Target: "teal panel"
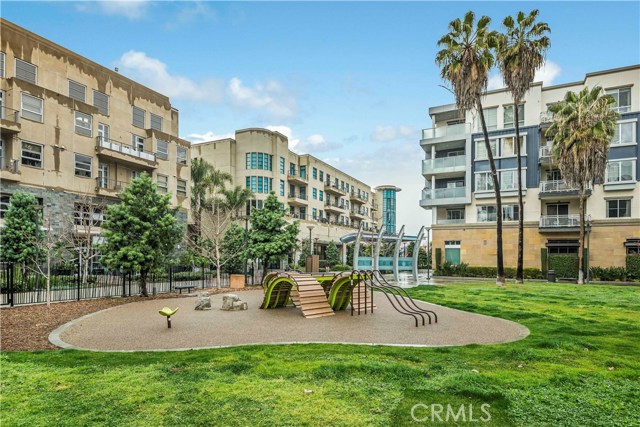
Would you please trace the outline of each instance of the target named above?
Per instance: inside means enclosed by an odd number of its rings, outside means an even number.
[[[445,261],[455,265],[459,265],[460,263],[460,248],[445,248]]]

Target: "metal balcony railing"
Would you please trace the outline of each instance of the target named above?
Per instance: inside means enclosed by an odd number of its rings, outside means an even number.
[[[456,187],[452,188],[447,188],[425,189],[422,190],[422,200],[432,200],[445,199],[458,198],[465,197],[466,193],[466,187]]]
[[[1,107],[0,108],[0,118],[6,120],[17,123],[19,123],[20,116],[20,112],[17,110],[3,106]]]
[[[466,167],[466,155],[459,155],[457,156],[445,157],[430,159],[423,160],[423,173],[433,173],[450,171],[452,169],[457,168],[462,169]]]
[[[569,215],[542,215],[540,219],[539,228],[565,228],[578,227],[580,222],[580,214],[571,214]],[[591,217],[586,217],[589,219]]]
[[[101,136],[97,136],[96,139],[98,147],[106,148],[107,149],[136,157],[146,160],[154,162],[156,161],[155,153],[140,150],[132,146],[119,142],[109,139],[104,138]]]
[[[463,123],[454,125],[441,126],[433,128],[423,129],[422,134],[422,139],[430,139],[442,137],[453,136],[461,136],[471,132],[471,127],[469,123]]]
[[[578,189],[573,187],[568,186],[563,180],[553,180],[549,181],[541,181],[539,188],[540,192],[569,192],[578,191]]]
[[[96,177],[96,187],[99,189],[118,191],[122,190],[130,183],[127,181],[106,179],[102,177]]]
[[[550,158],[552,154],[552,146],[543,146],[539,148],[539,157],[540,159],[545,158]]]
[[[4,159],[0,159],[0,163],[2,167],[2,170],[12,173],[18,173],[19,171],[19,167],[20,163],[18,159],[8,159],[5,161]]]
[[[291,198],[295,198],[305,200],[309,199],[308,198],[306,193],[303,193],[289,192],[288,197]]]
[[[543,123],[550,123],[553,121],[554,115],[553,113],[549,112],[543,112],[541,113],[540,114],[540,122]]]

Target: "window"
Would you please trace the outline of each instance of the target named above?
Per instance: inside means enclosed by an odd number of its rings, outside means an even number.
[[[319,172],[319,180],[322,181],[324,180],[324,173],[321,169]]]
[[[631,88],[620,88],[616,89],[607,90],[605,94],[612,96],[616,102],[616,107],[613,108],[613,110],[618,112],[623,113],[631,111]]]
[[[90,137],[92,136],[92,116],[76,111],[75,114],[75,132],[78,134]]]
[[[98,138],[102,141],[108,142],[109,140],[109,126],[105,124],[99,122],[98,127]]]
[[[495,222],[497,219],[497,209],[495,205],[489,205],[485,206],[477,206],[477,222]],[[503,221],[514,221],[518,220],[519,216],[519,212],[518,205],[502,205],[503,215]]]
[[[605,183],[622,182],[626,182],[635,180],[634,174],[635,164],[635,160],[621,160],[619,161],[609,161],[607,167],[605,181]]]
[[[516,156],[517,154],[516,150],[517,148],[515,144],[515,137],[506,137],[501,139],[501,151],[500,156],[505,157]],[[524,136],[520,136],[520,145],[521,155],[526,155],[526,146],[524,142]]]
[[[279,188],[280,192],[280,196],[284,196],[285,194],[285,184],[284,180],[280,180],[280,186]]]
[[[11,195],[6,193],[2,193],[1,195],[0,193],[0,218],[4,218],[5,215],[9,208]]]
[[[44,167],[43,166],[43,147],[42,145],[29,142],[25,141],[22,141],[21,162],[22,165],[40,168]]]
[[[29,82],[33,84],[37,84],[37,67],[34,65],[16,58],[15,61],[15,74],[16,78]]]
[[[632,144],[636,143],[635,132],[636,125],[636,121],[627,121],[623,122],[619,122],[616,127],[614,135],[611,141],[611,145],[624,144]]]
[[[552,216],[565,216],[569,214],[569,205],[564,203],[560,204],[558,203],[554,203],[552,204],[548,204],[546,205],[546,209],[547,215]]]
[[[464,209],[447,209],[446,214],[446,219],[449,220],[463,220],[464,218]]]
[[[257,169],[257,153],[251,153],[251,169]]]
[[[503,115],[504,121],[504,128],[509,128],[514,127],[514,105],[504,106],[504,117]],[[524,126],[524,104],[518,104],[518,117],[519,121],[518,122],[519,126]]]
[[[245,155],[246,161],[246,170],[249,170],[251,166],[251,162],[250,153],[246,153]]]
[[[622,218],[631,216],[631,200],[607,200],[607,218]]]
[[[132,141],[133,149],[141,152],[144,151],[144,141],[145,141],[143,137],[133,134],[132,135]]]
[[[75,176],[86,178],[91,178],[92,174],[92,157],[76,153],[75,156],[75,163],[74,170]]]
[[[476,182],[475,183],[477,192],[486,191],[490,191],[494,190],[493,179],[490,172],[483,172],[475,174],[475,178]]]
[[[484,140],[475,140],[476,154],[475,156],[476,160],[488,159],[487,155],[486,146]],[[492,154],[495,156],[497,152],[497,139],[490,139],[490,145]]]
[[[494,108],[488,108],[483,111],[484,112],[485,122],[488,130],[493,130],[497,129],[497,112],[498,108],[496,107],[492,107]],[[481,123],[479,125],[479,130],[482,130]]]
[[[508,170],[499,172],[500,181],[500,190],[503,191],[513,190],[517,190],[517,170]],[[522,171],[522,189],[526,188],[526,171],[524,168]]]
[[[162,127],[163,121],[162,117],[152,113],[150,113],[150,127],[155,130],[162,131]]]
[[[317,220],[317,208],[312,208],[312,218],[315,220]]]
[[[502,206],[503,214],[503,220],[506,221],[515,221],[519,220],[519,206],[517,205],[504,205]]]
[[[323,194],[324,194],[322,190],[320,190],[319,193],[319,200],[322,201],[323,201]]]
[[[137,127],[142,128],[144,128],[145,124],[145,110],[142,109],[134,106],[132,108],[132,124]]]
[[[306,178],[306,166],[300,166],[300,177],[302,178]]]
[[[258,193],[263,193],[263,178],[264,177],[261,176],[257,177]]]
[[[257,177],[253,176],[251,178],[250,176],[251,190],[254,193],[258,192],[257,191]]]
[[[101,226],[104,219],[104,215],[102,209],[96,206],[88,205],[90,204],[74,203],[74,222],[76,225],[97,227]]]
[[[313,179],[317,179],[318,173],[318,172],[317,168],[313,167],[312,172],[312,177]]]
[[[168,190],[168,178],[167,176],[158,174],[157,177],[157,187],[159,192],[166,193]]]
[[[41,122],[43,121],[43,99],[32,96],[26,93],[22,92],[21,97],[21,115],[22,117]]]
[[[177,179],[177,194],[181,196],[186,197],[187,193],[187,181],[185,180]]]
[[[314,188],[312,190],[312,197],[315,201],[317,198],[317,190],[318,189]]]
[[[289,174],[295,176],[296,168],[294,163],[290,162],[290,165]]]
[[[285,159],[282,157],[280,157],[279,162],[279,169],[280,173],[284,174],[285,172]]]
[[[156,157],[160,159],[167,160],[168,160],[168,154],[169,156],[168,147],[168,142],[163,140],[158,139],[156,142]]]
[[[5,54],[4,52],[0,52],[0,78],[5,78]]]
[[[257,166],[258,169],[263,169],[263,158],[262,153],[257,153]],[[255,155],[256,153],[252,153]]]
[[[109,96],[105,94],[95,90],[93,92],[93,104],[98,110],[102,115],[109,116]]]
[[[76,82],[70,80],[68,81],[69,89],[69,97],[82,102],[86,102],[86,86]]]
[[[178,146],[177,149],[177,163],[179,164],[186,165],[187,163],[188,150],[184,147]]]

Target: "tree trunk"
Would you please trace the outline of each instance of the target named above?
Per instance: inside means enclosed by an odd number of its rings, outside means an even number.
[[[147,284],[147,277],[148,271],[144,269],[140,271],[140,285],[141,295],[145,297],[148,297]]]
[[[89,268],[90,260],[86,255],[83,259],[83,273],[82,284],[85,285],[87,284]]]
[[[263,272],[261,280],[261,283],[264,283],[264,280],[267,274],[267,268],[268,264],[266,259],[264,260],[263,261]]]
[[[482,107],[480,100],[478,100],[477,105],[482,127],[487,155],[489,161],[492,178],[494,186],[494,190],[496,201],[496,233],[497,255],[497,272],[496,283],[499,287],[505,285],[503,254],[503,242],[502,230],[503,216],[500,189],[500,185],[491,148],[487,129]]]
[[[579,235],[578,264],[578,284],[584,284],[584,279],[583,262],[584,254],[585,220],[585,191],[584,184],[580,184],[580,189],[579,204],[580,230]]]
[[[524,214],[522,190],[522,171],[521,158],[520,135],[519,122],[518,105],[520,100],[517,100],[514,108],[515,115],[514,113],[516,140],[517,166],[518,204],[519,209],[518,218],[518,248],[517,259],[516,280],[516,284],[522,284],[524,279],[523,268],[523,242]]]
[[[47,263],[46,284],[46,300],[47,306],[50,306],[51,302],[51,290],[50,286],[51,268],[51,249],[48,248],[47,253]]]

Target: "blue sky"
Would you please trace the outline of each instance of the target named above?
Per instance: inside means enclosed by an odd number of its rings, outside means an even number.
[[[404,189],[398,196],[398,224],[406,224],[410,233],[429,221],[427,212],[418,206],[423,181],[420,172],[423,155],[418,143],[420,129],[431,126],[427,113],[428,106],[454,102],[451,94],[443,88],[434,60],[437,39],[446,32],[448,22],[470,10],[491,16],[496,30],[505,16],[538,7],[541,20],[548,22],[552,30],[548,64],[539,77],[552,84],[581,80],[586,72],[640,63],[640,2],[310,2],[122,2],[104,1],[82,2],[17,2],[2,0],[1,16],[107,67],[118,67],[121,73],[170,96],[173,105],[180,110],[180,135],[195,142],[230,135],[237,129],[249,127],[269,127],[289,135],[292,149],[313,154],[373,185],[394,184]]]

